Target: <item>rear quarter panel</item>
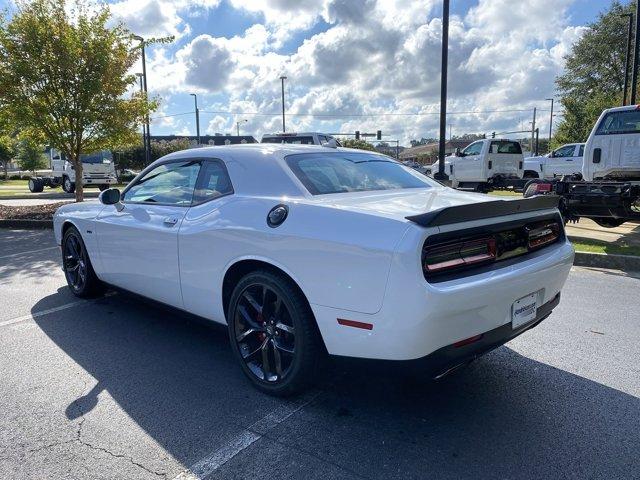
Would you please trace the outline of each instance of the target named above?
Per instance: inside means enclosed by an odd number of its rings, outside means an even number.
[[[185,308],[199,315],[221,322],[225,321],[221,299],[224,274],[236,262],[248,259],[262,260],[283,270],[300,286],[310,303],[366,313],[374,313],[381,309],[391,260],[394,250],[408,226],[405,222],[323,206],[317,206],[303,200],[296,201],[273,198],[238,197],[224,198],[190,209],[181,226],[179,238],[179,249],[181,278]],[[276,228],[268,227],[266,220],[268,212],[275,206],[282,203],[289,207],[289,214],[284,223]]]

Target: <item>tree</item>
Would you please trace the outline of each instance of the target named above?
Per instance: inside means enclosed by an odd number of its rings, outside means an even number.
[[[15,147],[13,139],[7,135],[2,135],[4,136],[0,136],[0,164],[2,165],[5,181],[8,177],[8,163],[12,160],[15,155]]]
[[[635,1],[623,6],[616,0],[606,12],[601,13],[596,21],[588,25],[585,33],[573,46],[571,51],[565,58],[565,72],[556,78],[556,82],[564,112],[564,116],[557,129],[552,142],[552,149],[564,143],[584,142],[602,110],[622,104],[624,80],[624,70],[627,40],[627,19],[619,16],[628,13],[635,13]]]
[[[43,147],[34,141],[29,139],[30,140],[23,140],[18,144],[17,159],[21,169],[33,172],[45,166],[45,157],[43,151]]]
[[[113,145],[133,144],[138,140],[137,129],[143,118],[157,107],[157,100],[150,101],[139,93],[127,95],[137,80],[135,75],[129,74],[140,53],[138,45],[133,43],[130,32],[120,23],[110,27],[112,20],[107,6],[96,6],[88,0],[19,0],[16,13],[9,19],[0,15],[0,109],[24,135],[50,145],[63,152],[74,166],[76,178],[82,178],[81,154],[106,149]],[[76,182],[76,201],[83,201],[82,182]]]
[[[360,149],[362,150],[375,151],[375,147],[370,143],[363,140],[353,138],[355,139],[351,139],[341,140],[342,146],[349,148]]]

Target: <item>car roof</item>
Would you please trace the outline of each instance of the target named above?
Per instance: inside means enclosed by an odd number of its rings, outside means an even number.
[[[627,106],[612,107],[614,108],[605,109],[605,112],[627,111],[632,110],[640,110],[640,105],[625,105]]]

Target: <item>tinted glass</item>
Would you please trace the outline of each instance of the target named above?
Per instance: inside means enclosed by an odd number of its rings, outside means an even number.
[[[572,157],[575,149],[575,145],[571,145],[569,146],[562,147],[554,151],[554,156],[557,157]]]
[[[82,163],[92,164],[113,163],[113,156],[110,150],[104,150],[102,151],[96,152],[89,154],[85,154],[79,155]]]
[[[395,162],[386,160],[382,157],[370,154],[348,153],[318,153],[312,154],[291,155],[286,158],[287,163],[294,173],[312,195],[322,194],[414,188],[425,188],[433,185],[427,178]]]
[[[222,161],[216,160],[209,160],[204,162],[202,167],[200,176],[197,182],[194,194],[193,203],[199,203],[233,193],[233,188],[227,171]]]
[[[585,156],[584,155],[584,151],[585,145],[580,145],[579,152],[578,156],[581,157]]]
[[[200,161],[187,161],[181,162],[162,164],[148,172],[133,185],[130,189],[125,192],[125,200],[131,202],[153,203],[186,206],[191,205],[195,187],[200,167]]]
[[[629,134],[627,133],[640,133],[640,110],[628,110],[626,111],[611,112],[605,115],[605,116],[597,128],[596,135]]]
[[[466,147],[462,152],[466,155],[477,155],[481,153],[483,144],[482,142],[478,142],[470,145]]]
[[[521,154],[522,152],[520,144],[518,142],[510,141],[492,141],[490,147],[490,153],[495,154]]]

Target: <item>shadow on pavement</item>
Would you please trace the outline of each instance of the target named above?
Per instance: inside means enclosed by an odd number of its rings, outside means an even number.
[[[349,474],[373,478],[630,478],[638,475],[640,464],[640,400],[636,397],[523,356],[504,346],[488,355],[460,373],[437,383],[402,380],[375,372],[344,372],[334,367],[327,374],[321,394],[313,403],[267,434],[263,448],[285,445],[341,468]],[[61,316],[36,318],[37,325],[68,355],[98,381],[95,387],[66,408],[69,420],[91,411],[99,402],[99,393],[106,390],[127,414],[171,455],[187,466],[215,448],[227,428],[235,432],[269,412],[280,401],[259,394],[248,385],[230,352],[225,328],[197,323],[190,316],[142,301],[132,296],[120,294],[66,312]],[[237,461],[250,466],[250,456]],[[31,311],[41,310],[40,301]],[[297,464],[291,464],[294,479]]]

